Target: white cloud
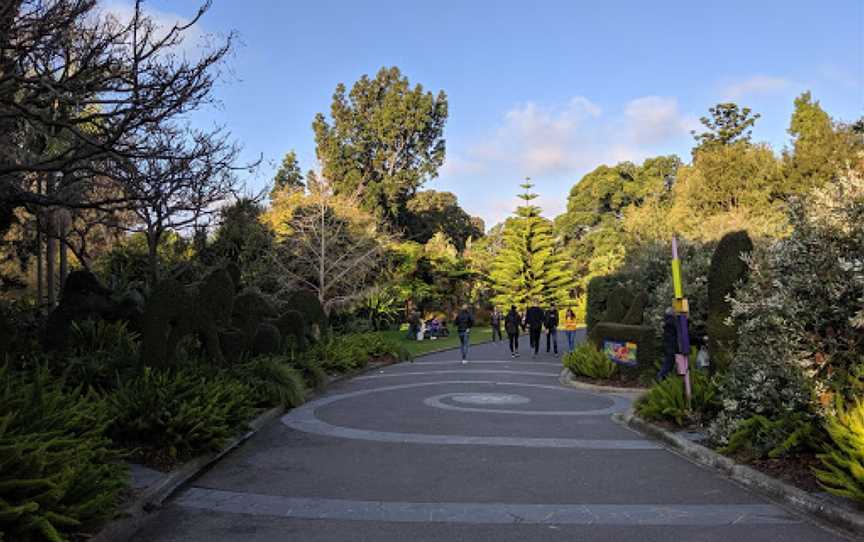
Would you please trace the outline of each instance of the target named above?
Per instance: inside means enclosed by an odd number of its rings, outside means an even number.
[[[785,78],[773,76],[759,75],[755,75],[745,80],[735,83],[727,85],[723,92],[724,98],[732,101],[741,99],[742,97],[760,94],[772,94],[784,91],[791,86],[791,82]]]
[[[647,96],[632,100],[625,105],[624,111],[627,127],[631,141],[637,145],[653,145],[662,143],[689,131],[695,127],[698,122],[695,118],[683,116],[679,110],[677,100],[673,98],[654,96]]]
[[[473,214],[478,214],[491,226],[503,220],[513,212],[519,202],[515,195],[520,181],[529,175],[537,184],[535,191],[542,196],[536,201],[543,209],[544,215],[552,218],[564,210],[569,189],[578,178],[600,165],[628,161],[639,162],[650,156],[672,152],[690,144],[689,131],[699,125],[696,118],[681,111],[676,98],[657,96],[639,97],[623,104],[614,111],[606,111],[586,97],[578,96],[559,104],[541,104],[530,101],[513,107],[503,114],[500,123],[474,144],[450,150],[451,155],[441,172],[441,181],[460,193],[460,198]]]
[[[165,36],[175,25],[186,25],[191,21],[191,17],[186,17],[179,14],[157,10],[145,5],[143,11],[145,15],[151,19],[157,30],[155,38],[158,39]],[[205,44],[206,36],[200,20],[182,33],[183,41],[175,48],[174,53],[193,55],[200,51],[200,47]],[[127,0],[101,0],[98,5],[102,14],[111,16],[121,23],[128,23],[134,15],[134,4]]]
[[[605,114],[600,107],[585,97],[577,96],[558,106],[544,106],[530,101],[514,107],[504,114],[502,122],[484,141],[469,147],[441,172],[445,174],[475,173],[500,170],[513,171],[520,177],[572,175],[603,163],[625,160],[639,160],[651,154],[656,148],[684,135],[697,125],[696,118],[681,113],[676,99],[656,96],[641,97],[626,103],[619,114],[610,116]]]

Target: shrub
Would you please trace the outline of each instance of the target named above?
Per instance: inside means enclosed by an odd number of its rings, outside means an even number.
[[[202,453],[217,450],[242,427],[252,414],[248,387],[223,375],[207,377],[192,369],[158,370],[146,368],[142,375],[130,380],[108,398],[115,418],[109,428],[109,434],[118,442],[129,448],[140,448],[146,458],[178,460]]]
[[[593,344],[585,342],[580,344],[573,352],[566,355],[563,359],[563,364],[574,374],[596,379],[608,379],[615,375],[618,370],[618,366],[610,360],[601,352],[596,349]]]
[[[818,430],[812,416],[804,413],[793,413],[783,418],[772,420],[760,415],[753,416],[740,423],[737,430],[730,436],[728,444],[719,451],[725,454],[737,454],[752,458],[776,458],[797,452],[813,449],[818,445]]]
[[[315,361],[304,355],[293,361],[293,362],[301,372],[305,381],[309,387],[318,389],[325,384],[328,378],[325,370]]]
[[[56,372],[62,372],[65,381],[94,388],[99,391],[108,391],[118,386],[125,376],[139,368],[139,353],[138,334],[129,330],[126,322],[110,322],[99,320],[86,320],[79,322],[72,322],[71,347],[68,355],[59,361],[63,364]]]
[[[14,374],[5,368],[0,368],[0,479],[0,539],[4,533],[12,540],[23,542],[34,540],[68,541],[71,533],[94,529],[99,523],[112,517],[116,511],[121,491],[127,487],[127,470],[118,460],[120,455],[111,449],[111,442],[103,433],[110,417],[104,401],[91,394],[82,394],[81,389],[65,390],[60,382],[52,381],[47,371],[39,368],[27,376]]]
[[[860,503],[864,503],[864,401],[859,399],[855,401],[852,407],[846,409],[841,403],[836,414],[828,417],[825,428],[830,438],[830,442],[823,453],[819,455],[823,468],[814,470],[822,485],[830,493],[855,500]]]
[[[399,342],[377,333],[362,333],[335,337],[317,344],[312,353],[313,359],[320,360],[322,368],[330,372],[345,372],[365,366],[369,361],[388,358],[399,360],[410,359],[411,355]]]
[[[643,417],[650,420],[673,422],[679,426],[684,426],[689,422],[702,418],[711,413],[715,406],[716,390],[710,378],[698,371],[691,371],[691,408],[687,409],[683,380],[676,376],[671,376],[657,383],[643,396],[636,403],[635,407],[638,414]]]
[[[753,244],[746,231],[737,231],[726,234],[719,242],[712,257],[708,275],[708,284],[707,295],[708,311],[706,326],[709,339],[709,349],[714,367],[723,370],[728,364],[728,358],[735,345],[736,331],[734,326],[727,325],[726,320],[731,314],[731,306],[726,297],[733,293],[735,285],[746,278],[748,267],[742,256],[753,251]]]
[[[736,359],[736,361],[726,372],[719,375],[716,381],[721,410],[708,429],[708,434],[713,443],[720,446],[725,446],[744,421],[755,416],[762,416],[770,420],[783,419],[797,412],[812,412],[812,394],[811,387],[800,370],[788,363],[782,358],[756,358]],[[763,337],[767,341],[779,341],[784,339],[778,337]],[[745,338],[743,346],[758,339]]]
[[[257,406],[276,406],[295,407],[301,405],[305,400],[305,384],[303,375],[283,358],[272,356],[268,357],[259,357],[233,368],[232,373],[239,380],[251,389],[250,397],[254,400]]]

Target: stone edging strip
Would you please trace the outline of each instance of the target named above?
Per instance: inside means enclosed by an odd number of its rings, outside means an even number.
[[[108,523],[90,540],[93,542],[114,542],[131,538],[152,516],[147,513],[161,506],[165,500],[211,465],[245,442],[270,422],[281,417],[287,410],[283,407],[275,407],[262,413],[248,423],[249,431],[233,439],[219,451],[194,458],[169,473],[154,484],[146,488],[120,512],[125,516]],[[394,362],[370,363],[366,366],[328,379],[318,391],[311,394],[306,401],[314,399],[320,392],[334,384],[354,377],[401,361]]]
[[[749,467],[741,464],[708,448],[642,419],[629,412],[612,415],[614,420],[642,433],[655,438],[694,461],[720,471],[737,482],[766,494],[818,519],[857,535],[864,536],[864,514],[844,509],[811,495],[805,491]]]
[[[649,390],[645,388],[630,388],[610,386],[597,385],[579,381],[574,379],[574,375],[568,368],[564,367],[559,376],[559,383],[563,385],[582,390],[603,393],[612,393],[641,396]]]
[[[164,501],[182,486],[197,476],[205,469],[250,438],[269,422],[280,417],[284,412],[284,407],[275,407],[262,413],[248,423],[249,431],[233,439],[219,451],[194,458],[169,473],[154,484],[143,490],[122,512],[127,516],[108,523],[92,538],[92,542],[108,542],[127,539],[140,529],[149,518],[147,513],[155,508],[161,506]]]

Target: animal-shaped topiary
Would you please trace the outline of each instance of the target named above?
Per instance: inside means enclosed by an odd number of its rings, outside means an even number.
[[[276,354],[280,352],[281,348],[282,338],[279,328],[274,323],[268,322],[259,323],[253,339],[253,346],[252,350],[255,356]]]
[[[212,361],[218,364],[225,364],[219,336],[219,328],[230,324],[234,298],[234,286],[229,274],[224,268],[217,268],[208,273],[202,281],[185,286],[175,278],[164,279],[156,284],[146,306],[142,336],[142,359],[147,363],[159,366],[172,363],[175,358],[177,346],[182,338],[191,333],[197,333]]]
[[[247,288],[235,296],[231,322],[233,326],[244,333],[244,351],[251,351],[255,335],[260,324],[268,320],[277,318],[279,314],[270,299],[256,289]]]

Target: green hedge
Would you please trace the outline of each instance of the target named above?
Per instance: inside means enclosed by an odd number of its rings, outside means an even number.
[[[736,337],[736,329],[725,324],[731,312],[730,304],[725,298],[732,293],[737,282],[746,279],[748,269],[746,263],[741,260],[741,254],[752,252],[753,245],[746,231],[737,231],[726,234],[719,242],[713,254],[708,274],[708,310],[706,325],[709,341],[709,348],[712,358],[712,366],[716,369],[722,369],[727,366],[730,353],[734,348]]]

